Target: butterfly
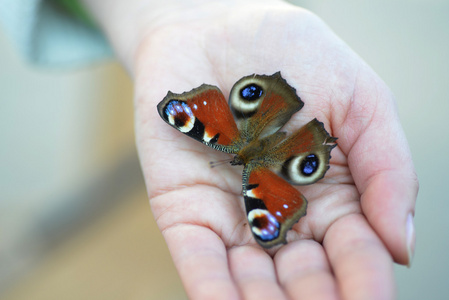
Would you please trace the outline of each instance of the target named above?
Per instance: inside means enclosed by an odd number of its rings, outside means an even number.
[[[231,90],[228,104],[222,92],[215,86],[204,84],[188,92],[177,94],[169,92],[157,107],[159,114],[165,122],[186,135],[216,150],[235,155],[230,165],[243,165],[242,185],[247,217],[254,238],[262,247],[267,248],[286,243],[287,232],[302,217],[306,215],[307,199],[292,185],[304,185],[311,184],[323,178],[329,167],[330,153],[336,145],[337,138],[330,136],[322,123],[314,119],[289,136],[280,130],[294,114],[304,106],[303,102],[286,80],[278,72],[272,75],[250,75],[242,78],[234,84]]]

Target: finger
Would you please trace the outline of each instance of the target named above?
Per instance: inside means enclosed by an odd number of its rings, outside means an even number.
[[[241,246],[229,249],[229,258],[230,268],[235,281],[244,299],[253,299],[257,300],[266,299],[268,300],[277,299],[281,300],[286,298],[277,281],[275,270],[272,259],[263,249],[250,246]]]
[[[418,188],[418,182],[414,169],[410,152],[396,113],[394,100],[385,84],[367,67],[362,67],[360,73],[369,75],[359,76],[350,107],[342,123],[335,127],[341,149],[348,155],[348,163],[358,189],[361,195],[361,203],[362,209],[371,225],[386,245],[396,262],[403,264],[410,263],[414,245],[414,229],[412,219]]]
[[[280,283],[286,291],[291,299],[300,299],[304,300],[311,299],[317,300],[332,299],[339,299],[337,286],[332,274],[326,255],[322,246],[317,242],[310,240],[299,240],[284,246],[276,253],[275,260],[276,268]]]
[[[232,280],[228,266],[228,262],[226,249],[221,239],[210,229],[196,225],[181,224],[177,226],[171,227],[163,231],[164,238],[165,238],[174,262],[182,281],[189,299],[221,299],[225,300],[232,299],[239,299],[238,291]]]
[[[417,195],[417,183],[416,179],[409,178],[410,174],[405,174],[398,172],[391,172],[387,171],[373,177],[361,197],[361,201],[362,209],[370,223],[382,239],[392,255],[395,261],[401,264],[411,265],[415,244],[415,233],[413,221],[415,200]]]
[[[380,240],[370,227],[363,215],[353,214],[340,219],[333,223],[327,232],[323,242],[324,246],[337,281],[339,290],[343,299],[351,300],[366,299],[386,300],[395,298],[395,288],[393,270],[393,263],[390,255]]]

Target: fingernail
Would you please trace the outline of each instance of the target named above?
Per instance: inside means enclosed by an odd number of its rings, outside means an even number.
[[[412,213],[409,213],[407,217],[406,226],[406,239],[408,255],[408,262],[407,266],[410,268],[412,263],[415,249],[415,232],[414,219]]]

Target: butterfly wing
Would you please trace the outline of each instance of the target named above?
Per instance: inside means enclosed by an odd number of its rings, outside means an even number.
[[[306,214],[307,201],[305,197],[290,184],[297,184],[302,185],[314,183],[324,176],[329,167],[330,152],[335,146],[336,138],[331,137],[324,128],[324,124],[314,119],[291,136],[272,148],[264,152],[263,156],[258,157],[245,166],[243,176],[243,191],[247,215],[251,230],[256,240],[261,246],[268,248],[285,243],[287,231]],[[263,139],[269,144],[271,139],[275,139],[281,132],[274,134]],[[269,168],[277,169],[284,179],[272,172]]]
[[[217,87],[205,84],[188,92],[180,94],[169,93],[158,105],[158,111],[160,115],[168,124],[187,135],[211,147],[225,152],[237,154],[240,149],[249,143],[261,137],[267,136],[277,131],[290,119],[293,114],[302,108],[304,104],[296,94],[296,90],[290,86],[281,76],[279,71],[271,76],[263,75],[252,75],[244,77],[237,82],[233,87],[230,94],[228,106],[222,93]],[[240,130],[237,126],[236,120],[239,124]]]
[[[285,180],[266,168],[262,167],[252,167],[251,165],[244,168],[243,177],[243,192],[248,219],[252,233],[256,240],[262,247],[267,248],[286,243],[286,236],[287,232],[300,218],[306,214],[307,201],[303,195]]]
[[[270,156],[272,157],[272,161],[279,160],[277,165],[279,173],[292,184],[301,185],[311,184],[323,178],[326,172],[329,168],[330,152],[336,145],[336,138],[330,136],[328,132],[324,129],[324,124],[316,119],[314,119],[271,150]]]
[[[252,75],[244,77],[237,82],[232,88],[229,99],[229,105],[240,127],[241,135],[245,137],[248,142],[271,134],[279,130],[290,119],[293,114],[301,109],[304,104],[296,94],[296,90],[292,87],[284,80],[279,71],[271,76],[263,75]]]
[[[173,127],[185,134],[207,145],[208,146],[227,153],[235,153],[239,150],[239,146],[235,142],[239,136],[239,132],[230,109],[222,93],[217,87],[205,84],[202,84],[199,88],[180,94],[169,92],[165,98],[158,104],[158,111],[163,120]]]

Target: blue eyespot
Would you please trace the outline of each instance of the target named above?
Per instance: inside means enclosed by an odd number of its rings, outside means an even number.
[[[174,100],[169,101],[165,107],[164,114],[164,119],[172,125],[179,129],[185,126],[190,123],[193,125],[195,120],[195,116],[192,111],[190,107],[186,102],[178,100],[172,99]]]
[[[260,215],[254,217],[251,222],[253,233],[255,233],[257,237],[263,241],[271,241],[279,236],[279,231],[280,225],[276,218],[271,214],[267,211],[263,211]]]
[[[189,117],[194,117],[194,115],[190,107],[185,102],[177,100],[171,100],[167,105],[165,109],[165,114],[168,115],[175,116],[178,114],[186,113]]]
[[[319,165],[319,161],[318,157],[314,154],[311,154],[304,158],[300,165],[300,170],[302,174],[306,176],[310,176],[317,170]]]
[[[244,87],[240,90],[240,94],[243,99],[249,101],[253,101],[259,99],[263,94],[263,88],[258,85],[253,83]]]

